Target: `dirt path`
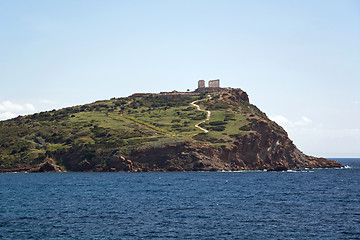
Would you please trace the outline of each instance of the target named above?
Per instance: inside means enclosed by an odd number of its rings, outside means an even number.
[[[208,112],[207,113],[207,118],[204,120],[195,125],[195,127],[201,130],[206,133],[210,132],[208,130],[201,127],[199,125],[209,120],[210,120],[211,115],[211,111],[203,110],[201,109],[199,105],[196,104],[197,102],[207,100],[207,99],[203,99],[201,100],[197,100],[190,103],[193,106],[197,108],[197,110],[202,111]],[[209,98],[208,99],[211,99],[211,97],[212,96],[208,95]]]
[[[151,130],[161,134],[165,134],[171,136],[175,136],[174,134],[170,134],[170,133],[158,127],[154,126],[150,124],[145,124],[138,121],[134,120],[136,118],[130,118],[122,114],[121,117],[124,120],[128,122],[131,122],[143,127]],[[113,119],[115,119],[114,117]]]

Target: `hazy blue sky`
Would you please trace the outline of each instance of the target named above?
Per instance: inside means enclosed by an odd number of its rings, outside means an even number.
[[[337,0],[283,1],[268,0],[260,1],[222,0],[163,0],[102,1],[46,0],[0,0],[0,119],[5,119],[19,115],[92,102],[100,99],[127,96],[135,92],[153,92],[193,89],[197,88],[197,80],[221,79],[221,86],[241,88],[249,94],[251,102],[256,105],[285,128],[296,145],[307,154],[329,157],[360,157],[360,1]]]

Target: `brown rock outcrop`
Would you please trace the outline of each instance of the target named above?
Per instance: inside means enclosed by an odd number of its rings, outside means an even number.
[[[32,172],[60,172],[64,171],[64,169],[60,167],[55,164],[53,159],[49,158],[47,158],[46,161],[38,165],[38,167],[32,168],[27,171]]]
[[[288,137],[286,133],[274,132],[269,123],[264,121],[258,121],[251,126],[254,133],[238,137],[231,147],[221,147],[217,148],[207,143],[183,143],[168,145],[158,148],[139,149],[134,151],[127,158],[132,160],[138,170],[146,169],[146,171],[219,171],[258,170],[281,171],[289,169],[320,168],[340,168],[343,166],[335,161],[322,158],[311,157],[306,155],[299,150]]]
[[[131,160],[128,160],[123,157],[124,156],[114,155],[116,156],[112,156],[108,161],[108,167],[113,168],[117,171],[133,171],[133,165]]]
[[[234,96],[236,101],[239,102],[240,102],[240,100],[247,102],[249,102],[249,98],[247,93],[244,91],[240,89],[235,89],[231,90],[233,91],[233,96]]]

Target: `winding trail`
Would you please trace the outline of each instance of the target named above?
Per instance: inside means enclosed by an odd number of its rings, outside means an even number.
[[[207,100],[212,98],[210,97],[212,96],[208,95],[208,99],[197,100],[190,103],[193,106],[197,108],[197,110],[202,111],[208,112],[207,113],[207,118],[204,120],[195,125],[195,127],[201,130],[205,133],[206,133],[210,132],[208,130],[201,127],[199,125],[209,120],[210,120],[211,115],[211,111],[203,110],[201,109],[199,105],[196,104],[197,102]]]

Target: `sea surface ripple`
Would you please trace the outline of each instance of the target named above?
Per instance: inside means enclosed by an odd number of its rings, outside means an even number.
[[[301,172],[195,172],[143,173],[12,173],[0,174],[0,239],[360,239],[360,159],[335,159],[351,167],[344,169],[326,169]]]

